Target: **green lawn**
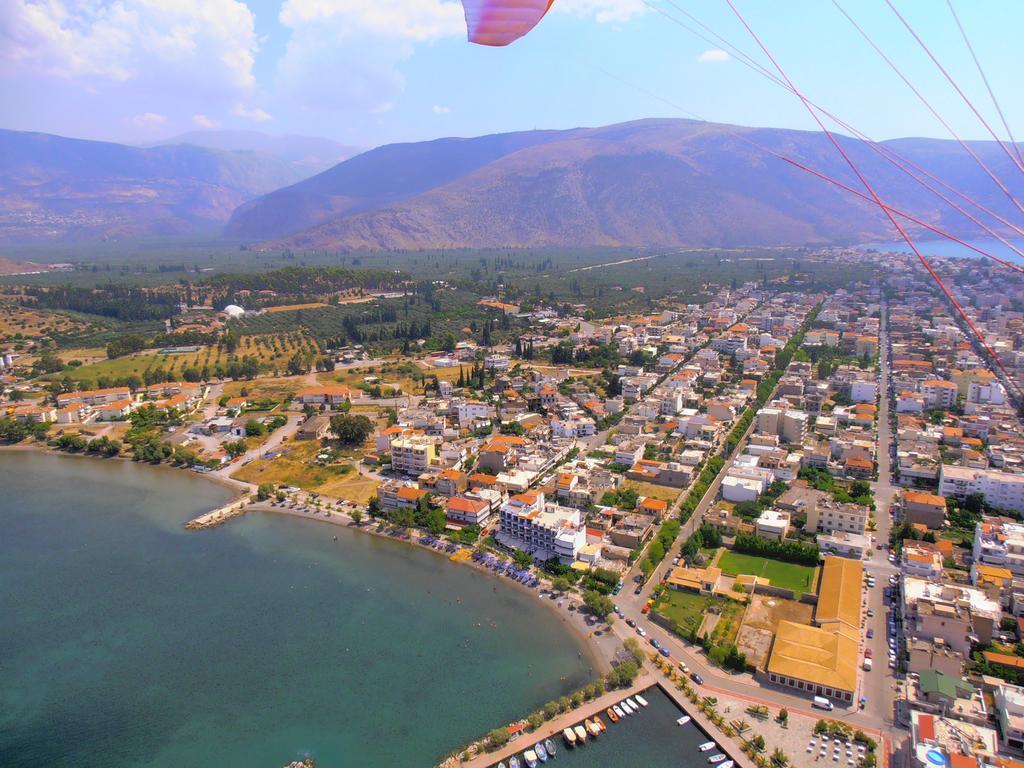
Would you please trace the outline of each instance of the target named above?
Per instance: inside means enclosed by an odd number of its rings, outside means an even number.
[[[773,586],[791,590],[797,593],[812,592],[814,585],[814,567],[789,563],[757,556],[727,551],[722,554],[717,564],[726,575],[735,576],[741,574],[748,574],[768,578]]]
[[[683,631],[699,628],[704,614],[711,605],[716,602],[716,598],[666,588],[654,608],[657,612],[674,622]]]

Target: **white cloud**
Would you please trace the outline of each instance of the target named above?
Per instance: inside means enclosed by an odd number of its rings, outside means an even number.
[[[0,72],[120,82],[143,81],[210,84],[247,88],[254,84],[252,68],[258,46],[253,14],[241,0],[45,0],[4,0],[0,5]]]
[[[717,63],[729,61],[731,57],[727,51],[719,49],[709,49],[700,54],[697,58],[697,63]]]
[[[560,0],[552,5],[552,10],[566,12],[583,17],[593,17],[600,23],[619,22],[626,21],[634,16],[644,13],[647,9],[642,0]]]
[[[200,128],[207,129],[213,129],[220,126],[220,122],[203,114],[195,114],[191,119],[193,124]]]
[[[136,126],[142,128],[151,128],[163,125],[168,119],[162,114],[151,112],[146,112],[141,114],[136,115],[131,118],[131,123]]]
[[[426,41],[464,33],[464,17],[461,3],[457,0],[285,0],[280,13],[280,23],[293,28],[325,24],[331,25],[336,31],[346,35],[367,32],[387,38]]]
[[[439,115],[442,114],[448,114],[451,112],[451,108],[446,106],[438,105],[432,105],[432,112]]]
[[[257,122],[266,122],[274,119],[272,115],[260,108],[247,108],[242,103],[238,103],[233,112],[234,115]]]

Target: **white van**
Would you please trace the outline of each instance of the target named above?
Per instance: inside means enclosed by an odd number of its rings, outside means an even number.
[[[863,669],[866,671],[871,671],[873,662],[871,658],[865,658],[863,662]]]
[[[833,705],[829,699],[821,696],[814,696],[813,701],[813,706],[821,709],[829,711],[833,710]]]

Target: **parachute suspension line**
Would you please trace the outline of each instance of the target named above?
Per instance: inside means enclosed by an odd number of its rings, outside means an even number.
[[[874,140],[833,113],[808,99],[809,103],[840,126],[859,138],[874,151],[922,186],[976,224],[1008,248],[1024,258],[1024,252],[1000,234],[938,191],[905,166],[909,166],[938,184],[970,205],[990,216],[1018,234],[1024,236],[1024,229],[992,210],[891,148]],[[742,64],[785,90],[792,91],[785,82],[734,44],[727,40],[672,0],[666,2],[710,34],[714,40],[664,11],[661,7],[646,0],[641,0],[650,8],[697,37],[712,45],[720,45],[731,53]]]
[[[1010,140],[1013,149],[1019,162],[1024,166],[1024,157],[998,101],[978,58],[968,36],[954,7],[953,0],[947,0],[947,5],[978,71],[1006,132]]]
[[[1005,185],[971,147],[960,136],[902,71],[868,34],[863,28],[845,9],[837,0],[832,0],[833,4],[883,60],[897,75],[919,100],[972,158],[975,162],[1013,204],[1019,212],[1024,213],[1024,208]]]
[[[806,99],[736,7],[733,0],[724,0],[782,77],[791,87],[805,107],[873,199],[874,203],[881,209],[911,249],[978,340],[1009,382],[1020,392],[1021,388],[1017,385],[966,312],[950,291],[927,259],[920,251],[903,227],[879,197],[872,186],[863,175],[815,110]]]
[[[1004,142],[991,127],[987,121],[923,40],[890,0],[885,0],[887,5],[913,37],[965,103],[970,109],[1018,170],[1024,173],[1024,165],[1019,158],[1009,151]]]
[[[764,145],[745,134],[726,126],[724,130],[735,138],[747,143],[759,151],[774,157],[835,186],[874,205],[874,200],[864,193],[825,173],[798,161]],[[1004,260],[981,248],[896,207],[886,203],[884,207],[907,220],[944,238],[961,245],[967,249],[1020,273],[1024,273],[1024,267],[1009,261]],[[673,101],[632,82],[626,80],[596,65],[591,65],[595,69],[605,75],[669,106],[682,114],[702,122],[708,122],[704,117],[685,108]]]

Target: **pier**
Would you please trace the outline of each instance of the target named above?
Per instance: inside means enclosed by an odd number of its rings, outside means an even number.
[[[213,528],[245,513],[247,504],[247,499],[240,499],[219,508],[203,514],[187,522],[185,526],[187,530],[199,530]]]

